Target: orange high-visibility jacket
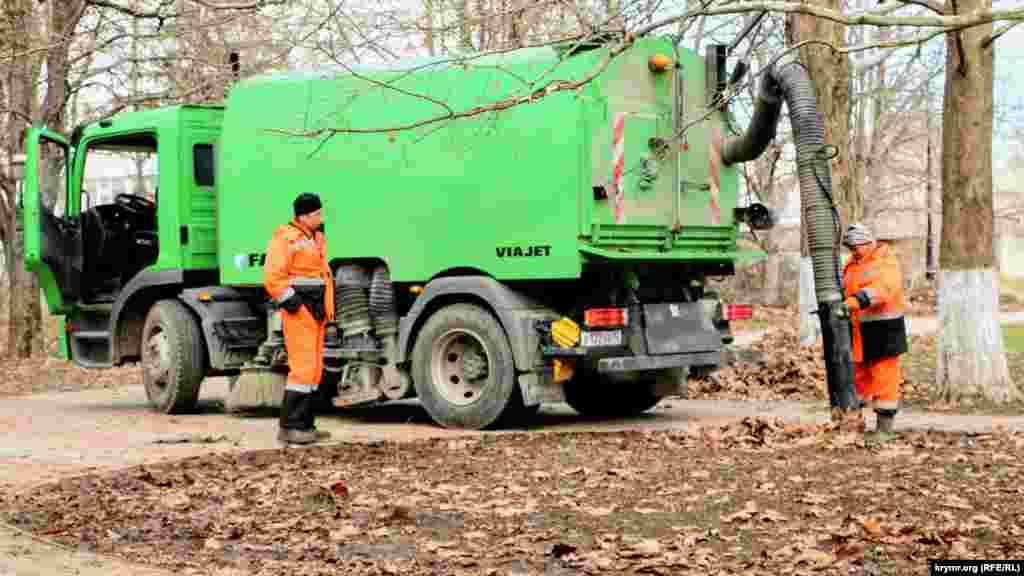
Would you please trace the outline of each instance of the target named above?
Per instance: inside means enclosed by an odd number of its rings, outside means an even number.
[[[322,281],[325,286],[324,302],[328,321],[334,321],[335,307],[334,303],[333,278],[326,257],[325,236],[319,231],[311,233],[296,222],[277,227],[269,244],[264,275],[264,287],[273,300],[279,304],[295,293],[292,283],[299,279],[314,279]]]
[[[907,352],[907,338],[904,318],[905,306],[902,272],[898,261],[886,245],[879,243],[873,251],[860,260],[851,257],[844,270],[844,286],[846,298],[856,298],[859,307],[851,313],[852,327],[853,361],[860,363],[899,355]]]

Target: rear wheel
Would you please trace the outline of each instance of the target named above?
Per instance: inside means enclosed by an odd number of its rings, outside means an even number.
[[[167,414],[179,414],[193,411],[196,407],[201,383],[205,375],[206,354],[199,325],[189,310],[178,300],[164,300],[158,302],[150,309],[143,327],[141,357],[143,381],[147,396],[154,409]]]
[[[592,371],[580,371],[564,385],[565,401],[578,413],[590,416],[615,417],[638,415],[651,409],[661,400],[662,396],[656,395],[650,390],[654,382],[654,377],[633,382],[616,383]]]
[[[486,310],[473,304],[453,304],[436,311],[426,322],[417,337],[413,353],[413,378],[416,391],[421,403],[433,419],[443,426],[452,428],[481,429],[499,424],[503,416],[518,414],[522,403],[521,393],[517,388],[512,353],[506,334],[497,320]]]

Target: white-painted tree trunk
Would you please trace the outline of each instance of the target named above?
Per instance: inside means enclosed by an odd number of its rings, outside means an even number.
[[[994,269],[940,271],[939,279],[938,306],[940,330],[937,347],[937,368],[936,383],[942,399],[955,402],[963,398],[980,397],[997,402],[1005,402],[1017,396],[1017,389],[1010,376],[1005,356],[1000,322],[998,277]]]
[[[816,313],[818,309],[818,304],[816,299],[812,261],[810,257],[801,258],[799,307],[800,311],[800,345],[806,347],[812,346],[816,343],[821,335],[820,319]]]

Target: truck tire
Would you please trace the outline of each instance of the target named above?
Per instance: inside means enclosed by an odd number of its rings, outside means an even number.
[[[577,412],[585,416],[613,417],[634,416],[642,413],[654,407],[663,397],[652,394],[648,388],[648,383],[643,381],[627,384],[614,383],[596,373],[582,370],[564,384],[564,395],[566,403]]]
[[[445,427],[479,430],[504,423],[505,418],[518,416],[522,403],[522,397],[516,381],[512,351],[505,333],[497,319],[483,308],[470,304],[453,304],[440,309],[431,315],[418,334],[412,356],[413,380],[416,391],[422,405],[435,422]]]
[[[141,360],[144,387],[149,400],[154,409],[165,414],[178,414],[194,411],[198,398],[200,385],[205,376],[206,352],[199,325],[185,305],[176,300],[162,300],[154,304],[147,315],[142,333]]]

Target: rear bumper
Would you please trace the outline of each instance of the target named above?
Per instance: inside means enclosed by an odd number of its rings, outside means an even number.
[[[721,352],[701,352],[695,353],[649,356],[626,356],[601,358],[597,363],[597,372],[602,373],[616,373],[649,371],[673,368],[708,365],[719,365],[721,361]]]

